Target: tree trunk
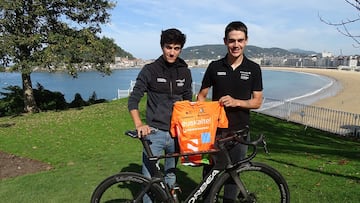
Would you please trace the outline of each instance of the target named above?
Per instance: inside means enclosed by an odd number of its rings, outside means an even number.
[[[36,104],[36,103],[33,91],[32,84],[31,80],[30,73],[22,73],[22,80],[24,96],[24,111],[27,113],[35,113],[39,112],[39,110]]]

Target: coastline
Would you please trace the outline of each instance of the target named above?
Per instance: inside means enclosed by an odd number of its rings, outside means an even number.
[[[341,70],[334,69],[306,68],[277,67],[262,67],[262,69],[273,70],[278,70],[300,72],[315,74],[319,75],[326,76],[333,79],[335,83],[328,88],[323,91],[319,92],[320,96],[314,96],[318,98],[310,105],[352,113],[360,114],[360,72]]]

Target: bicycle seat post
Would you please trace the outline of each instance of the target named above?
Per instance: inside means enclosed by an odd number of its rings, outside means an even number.
[[[145,139],[143,138],[145,137],[141,137],[140,139],[147,155],[149,157],[147,158],[153,157],[153,154],[151,149],[149,145],[149,141]]]
[[[218,169],[223,169],[230,168],[232,167],[232,163],[228,149],[227,150],[226,145],[224,142],[216,144],[218,145],[218,148],[220,150],[213,155],[213,159],[215,164],[214,167]]]

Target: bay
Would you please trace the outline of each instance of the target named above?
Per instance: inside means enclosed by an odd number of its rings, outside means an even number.
[[[74,78],[63,72],[50,73],[46,72],[32,72],[31,77],[33,86],[35,89],[37,83],[41,84],[46,89],[61,92],[64,96],[67,102],[71,102],[73,100],[76,93],[80,93],[83,99],[86,100],[95,92],[98,99],[105,99],[109,100],[116,99],[118,89],[125,90],[129,88],[131,81],[135,81],[138,74],[141,69],[139,68],[134,68],[130,69],[120,69],[114,70],[110,76],[103,75],[98,72],[92,71],[79,73],[78,78]],[[293,98],[301,98],[316,92],[330,85],[333,81],[329,78],[317,75],[297,72],[281,71],[267,70],[262,70],[264,90],[264,97],[273,99],[286,100]],[[18,73],[10,73],[2,72],[0,75],[0,91],[4,92],[3,88],[12,85],[22,86],[21,79],[21,75]],[[202,79],[205,68],[191,68],[193,81],[200,84]]]

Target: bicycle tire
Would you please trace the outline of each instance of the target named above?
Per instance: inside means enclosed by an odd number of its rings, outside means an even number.
[[[275,169],[265,164],[256,162],[251,162],[246,164],[245,164],[236,169],[236,171],[248,194],[248,198],[246,200],[241,193],[237,195],[237,202],[273,202],[290,203],[290,192],[286,181],[280,173]],[[216,181],[211,189],[209,194],[210,202],[223,202],[224,196],[224,186],[225,182],[231,178],[229,173],[223,173]]]
[[[104,180],[97,186],[92,195],[91,199],[91,203],[101,203],[105,202],[109,203],[122,202],[136,202],[137,197],[142,203],[142,197],[139,197],[140,193],[142,192],[144,187],[150,184],[150,179],[140,174],[132,172],[121,172],[109,177]],[[158,203],[165,202],[166,196],[164,191],[158,183],[154,183],[151,188],[146,194],[151,198],[152,202]]]

